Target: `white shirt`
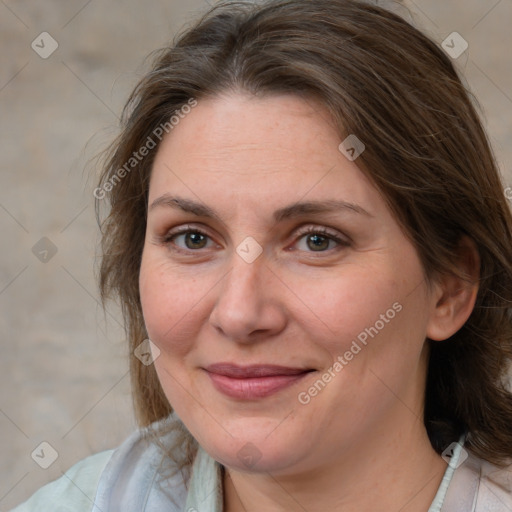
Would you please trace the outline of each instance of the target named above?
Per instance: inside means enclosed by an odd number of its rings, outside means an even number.
[[[177,473],[169,477],[166,470],[172,470],[172,461],[147,435],[147,429],[141,429],[133,434],[115,450],[109,450],[86,458],[76,464],[60,478],[44,486],[27,501],[16,508],[11,512],[211,512],[222,512],[223,500],[221,465],[199,447],[190,476]],[[464,440],[463,436],[456,445],[435,498],[428,512],[512,512],[512,466],[501,469],[474,456],[463,448]],[[165,446],[170,446],[174,438],[172,432],[160,438]],[[172,415],[161,422],[177,421]]]

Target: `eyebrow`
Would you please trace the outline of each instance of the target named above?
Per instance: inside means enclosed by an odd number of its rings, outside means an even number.
[[[275,223],[288,219],[308,215],[313,215],[343,211],[359,214],[369,217],[374,217],[369,212],[362,207],[356,204],[341,200],[325,200],[298,202],[276,210],[273,215]],[[168,194],[164,194],[153,201],[149,207],[149,211],[162,206],[181,210],[188,213],[191,213],[197,216],[211,218],[216,220],[222,222],[220,216],[211,208],[199,202],[177,196],[173,196]]]
[[[329,213],[335,213],[340,211],[344,211],[363,215],[369,217],[373,217],[370,213],[362,207],[356,204],[341,200],[330,199],[330,200],[309,201],[305,202],[298,202],[277,210],[274,213],[274,221],[279,222],[286,219],[298,217],[306,215],[311,215]]]
[[[153,201],[149,208],[151,212],[154,208],[163,206],[181,210],[188,213],[191,213],[197,216],[212,218],[219,221],[221,220],[219,216],[215,211],[203,204],[192,200],[183,198],[176,196],[172,196],[168,194],[164,194]]]

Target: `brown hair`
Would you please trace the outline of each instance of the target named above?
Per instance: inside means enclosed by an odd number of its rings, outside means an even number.
[[[512,219],[492,151],[470,97],[446,54],[431,40],[399,16],[384,9],[358,0],[277,0],[260,3],[234,2],[219,4],[178,38],[174,44],[157,52],[152,68],[132,92],[122,115],[122,132],[109,150],[99,185],[111,210],[102,223],[102,253],[100,284],[103,299],[117,295],[121,300],[131,352],[146,338],[137,283],[144,241],[149,179],[157,146],[119,179],[119,171],[171,116],[191,98],[198,100],[230,90],[245,91],[255,95],[286,93],[319,99],[331,112],[342,139],[354,133],[367,146],[357,162],[378,187],[417,250],[428,278],[457,271],[457,247],[462,235],[468,235],[477,245],[481,260],[479,289],[476,305],[466,324],[450,339],[440,342],[429,340],[430,356],[426,387],[424,420],[432,445],[439,453],[466,431],[467,445],[475,454],[498,465],[512,455],[512,397],[505,382],[512,351]],[[146,426],[173,411],[162,390],[153,366],[144,366],[132,354],[131,371],[135,409],[140,424]]]

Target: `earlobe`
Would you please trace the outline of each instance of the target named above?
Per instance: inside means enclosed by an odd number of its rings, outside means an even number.
[[[480,267],[480,257],[475,243],[468,237],[464,236],[459,243],[458,267],[460,272],[465,278],[452,274],[441,276],[435,286],[432,296],[432,307],[427,329],[427,337],[432,340],[441,341],[447,339],[458,331],[465,323],[473,311],[479,287]]]

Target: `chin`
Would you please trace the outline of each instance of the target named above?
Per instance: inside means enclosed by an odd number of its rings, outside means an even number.
[[[283,429],[279,436],[275,431],[269,435],[268,421],[263,422],[266,428],[257,429],[252,418],[252,427],[248,429],[241,426],[233,437],[225,432],[222,438],[212,439],[203,438],[202,446],[205,451],[222,465],[239,471],[252,473],[269,472],[273,474],[286,473],[287,469],[300,463],[306,452],[312,453],[310,444],[305,445],[303,437]]]

